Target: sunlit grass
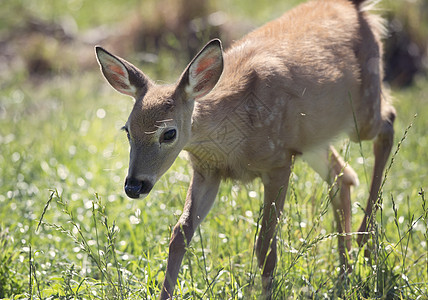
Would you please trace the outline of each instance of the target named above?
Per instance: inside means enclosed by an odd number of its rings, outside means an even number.
[[[125,197],[122,188],[127,165],[128,147],[126,138],[120,130],[132,105],[132,101],[110,91],[97,73],[88,73],[71,84],[59,79],[54,88],[38,88],[27,84],[11,87],[3,93],[4,112],[1,119],[1,191],[0,195],[2,233],[1,240],[6,251],[2,252],[3,268],[0,275],[6,296],[28,297],[31,279],[31,293],[36,297],[46,298],[58,296],[104,298],[114,295],[118,298],[131,299],[149,298],[159,294],[165,268],[170,231],[181,213],[191,172],[186,159],[180,157],[145,200],[131,200]],[[396,145],[404,136],[405,129],[412,123],[388,173],[383,192],[382,209],[378,212],[375,245],[377,255],[367,262],[355,244],[351,256],[355,271],[344,286],[338,285],[337,238],[331,210],[328,204],[328,186],[303,162],[296,160],[279,232],[279,257],[275,280],[277,298],[302,297],[335,298],[340,294],[350,298],[384,296],[411,298],[427,296],[427,266],[427,204],[422,190],[426,185],[421,167],[428,165],[424,153],[426,120],[419,117],[413,118],[414,113],[422,114],[428,92],[422,82],[411,90],[395,93],[398,116],[396,128]],[[234,182],[227,182],[222,185],[215,205],[193,240],[182,267],[177,288],[178,298],[198,297],[207,298],[257,299],[260,289],[260,276],[253,250],[262,204],[263,187],[259,181],[243,186]],[[370,144],[363,143],[363,152],[366,159],[362,160],[358,145],[350,145],[350,163],[364,179],[363,160],[370,171],[372,161]],[[363,180],[361,186],[353,190],[354,231],[361,219],[368,189]],[[346,142],[337,144],[339,148],[348,149]],[[52,195],[51,200],[43,216],[44,207]],[[44,220],[36,231],[42,215]]]

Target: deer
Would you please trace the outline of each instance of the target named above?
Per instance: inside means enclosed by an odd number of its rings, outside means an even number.
[[[258,263],[261,270],[262,294],[266,299],[271,298],[277,257],[277,226],[281,217],[294,158],[303,158],[331,187],[330,196],[338,233],[338,250],[341,273],[346,274],[352,271],[348,258],[353,236],[351,226],[351,187],[358,186],[358,175],[331,144],[343,134],[353,142],[373,140],[374,166],[368,199],[363,219],[356,235],[359,248],[366,244],[372,230],[384,171],[393,144],[395,111],[388,93],[383,85],[382,40],[384,33],[381,17],[370,13],[364,0],[316,0],[301,4],[236,41],[225,52],[219,39],[210,40],[191,61],[176,82],[171,84],[157,84],[131,63],[111,53],[99,46],[95,47],[96,56],[104,77],[115,90],[136,100],[124,128],[130,143],[129,170],[123,187],[128,197],[141,199],[147,196],[161,176],[169,169],[182,150],[188,152],[193,172],[182,213],[172,231],[164,280],[159,299],[172,299],[183,257],[195,231],[207,215],[215,200],[221,181],[229,179],[246,182],[260,177],[264,187],[263,210],[255,250]]]

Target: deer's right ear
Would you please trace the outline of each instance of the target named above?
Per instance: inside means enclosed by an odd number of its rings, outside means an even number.
[[[132,97],[136,99],[143,96],[146,92],[150,81],[143,73],[130,63],[110,53],[101,47],[96,46],[95,49],[97,60],[104,76],[113,88],[119,92]]]
[[[222,48],[220,40],[214,39],[207,44],[195,57],[190,63],[183,74],[180,80],[180,85],[185,91],[189,98],[197,100],[210,92],[216,85],[223,71],[223,61]]]

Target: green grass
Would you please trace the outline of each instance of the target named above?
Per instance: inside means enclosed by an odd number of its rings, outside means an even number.
[[[114,92],[104,81],[95,65],[89,71],[56,75],[45,81],[31,81],[24,70],[18,69],[0,78],[0,96],[0,299],[154,299],[159,294],[165,269],[170,233],[181,213],[191,174],[190,165],[181,156],[145,200],[129,200],[122,190],[128,162],[128,148],[126,136],[120,131],[132,107],[132,101]],[[428,298],[428,205],[423,189],[427,190],[426,171],[428,164],[428,118],[428,79],[420,78],[410,89],[393,91],[397,112],[394,160],[388,171],[382,193],[382,206],[377,215],[373,257],[366,261],[354,241],[351,257],[355,270],[345,282],[339,282],[337,243],[333,214],[329,205],[328,187],[305,163],[296,160],[278,234],[279,256],[275,282],[275,298],[334,299],[424,299]],[[234,182],[223,182],[214,207],[195,235],[183,263],[176,289],[177,299],[257,299],[261,290],[260,276],[253,249],[261,212],[263,189],[261,182],[257,180],[244,186]],[[357,230],[365,204],[373,161],[370,143],[363,143],[361,154],[359,145],[343,141],[336,146],[343,151],[350,149],[349,161],[360,177],[361,185],[353,191],[353,229]],[[163,74],[162,79],[172,81],[181,72],[178,68],[171,75],[160,61],[160,71],[155,64],[143,67],[151,74]],[[77,20],[82,28],[97,25],[97,20],[90,22],[87,16],[94,7],[83,9]],[[62,7],[53,8],[45,5],[38,7],[38,14],[58,16]],[[114,15],[99,8],[104,22],[114,22]],[[275,13],[261,10],[254,13],[257,20]],[[250,15],[257,10],[254,6],[240,13]],[[235,1],[230,10],[233,14],[241,4]],[[27,1],[18,1],[7,5],[24,5]],[[116,2],[121,14],[129,4],[121,6]]]

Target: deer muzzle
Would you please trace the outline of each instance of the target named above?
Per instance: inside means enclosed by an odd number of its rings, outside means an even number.
[[[136,199],[141,197],[141,195],[145,196],[150,192],[153,187],[153,183],[147,180],[139,180],[135,178],[131,178],[127,177],[125,181],[125,185],[124,188],[126,193],[128,197]]]

